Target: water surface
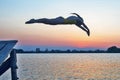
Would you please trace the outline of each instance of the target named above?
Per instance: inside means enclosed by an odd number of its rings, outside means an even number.
[[[18,72],[18,76],[20,79],[18,80],[120,80],[120,54],[19,54],[17,55],[18,59],[18,68],[19,66]],[[5,74],[0,77],[0,80],[10,80],[10,70],[5,73]]]

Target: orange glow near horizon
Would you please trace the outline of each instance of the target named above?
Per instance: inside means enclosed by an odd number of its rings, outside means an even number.
[[[115,46],[114,45],[119,47],[120,45],[119,45],[117,37],[105,36],[105,35],[102,37],[100,37],[96,36],[96,37],[91,35],[89,38],[83,31],[80,32],[80,36],[77,32],[76,34],[74,30],[72,35],[64,35],[64,33],[59,32],[55,34],[53,33],[55,32],[51,33],[46,33],[46,35],[41,35],[38,33],[39,34],[34,33],[36,34],[30,34],[25,36],[24,34],[24,38],[22,35],[22,40],[20,40],[20,43],[23,45],[40,45],[44,46],[42,45],[47,46],[67,46],[81,48],[89,47],[100,48],[107,48],[111,46]],[[69,30],[67,33],[68,34],[70,34]],[[52,36],[51,37],[49,36],[48,35],[48,34]],[[60,35],[62,34],[63,36]]]
[[[93,28],[89,29],[91,30],[91,35],[88,37],[86,33],[79,28],[73,25],[65,25],[67,26],[62,25],[58,26],[53,26],[36,24],[34,25],[26,25],[25,24],[24,29],[20,29],[16,35],[16,32],[12,32],[11,34],[13,35],[9,36],[9,33],[3,34],[7,36],[0,36],[3,37],[5,39],[17,39],[19,41],[18,45],[30,45],[47,46],[67,46],[79,48],[93,47],[96,48],[107,48],[111,46],[116,46],[120,47],[120,46],[119,42],[120,38],[118,38],[119,34],[114,34],[108,33],[110,34],[104,33],[104,35],[101,31],[101,33],[94,32],[96,31],[93,32]],[[26,31],[27,29],[27,33]]]

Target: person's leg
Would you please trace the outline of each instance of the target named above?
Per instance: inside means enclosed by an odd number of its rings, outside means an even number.
[[[51,25],[64,24],[64,18],[62,17],[56,17],[58,18],[49,19],[45,18],[37,19],[32,19],[26,22],[26,24],[39,23],[50,24]]]
[[[36,23],[41,23],[53,25],[62,24],[64,24],[64,18],[60,17],[56,17],[58,18],[49,19],[45,18],[39,19],[36,20]]]
[[[37,22],[35,23],[41,23],[48,24],[50,21],[50,19],[44,18],[40,18],[42,19],[38,19],[34,20]]]
[[[32,19],[26,22],[26,24],[39,23],[50,24],[50,19],[44,18],[40,18],[42,19]]]
[[[36,22],[35,19],[31,19],[31,20],[25,22],[25,24],[32,24]]]

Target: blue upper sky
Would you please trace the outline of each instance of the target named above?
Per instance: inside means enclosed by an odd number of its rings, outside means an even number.
[[[19,40],[18,46],[22,45],[23,46],[29,45],[52,46],[63,46],[63,47],[67,46],[78,47],[107,47],[113,45],[115,45],[120,46],[119,44],[120,38],[119,39],[120,33],[119,34],[120,28],[120,0],[0,0],[0,39],[15,39]],[[32,18],[36,18],[36,19],[45,17],[46,18],[54,18],[60,16],[66,17],[71,16],[70,12],[71,13],[75,12],[82,16],[85,21],[85,22],[90,29],[91,31],[91,36],[89,37],[83,32],[81,30],[74,26],[58,26],[53,28],[48,26],[48,25],[41,24],[25,25],[25,21],[26,21]]]

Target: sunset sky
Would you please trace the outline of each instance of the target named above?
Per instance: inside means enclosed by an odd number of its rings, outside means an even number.
[[[86,49],[96,48],[105,49],[109,47],[114,45],[120,47],[120,0],[0,0],[0,40],[9,40],[13,39],[19,41],[16,46],[16,48],[23,48],[27,49],[39,47],[42,48],[69,48],[88,48]],[[38,19],[41,18],[55,18],[59,16],[67,17],[72,15],[69,13],[74,13],[72,12],[78,13],[84,19],[85,23],[89,28],[92,34],[88,37],[86,33],[76,26],[74,25],[54,25],[56,26],[41,24],[25,24],[26,21],[31,19],[32,18]]]

